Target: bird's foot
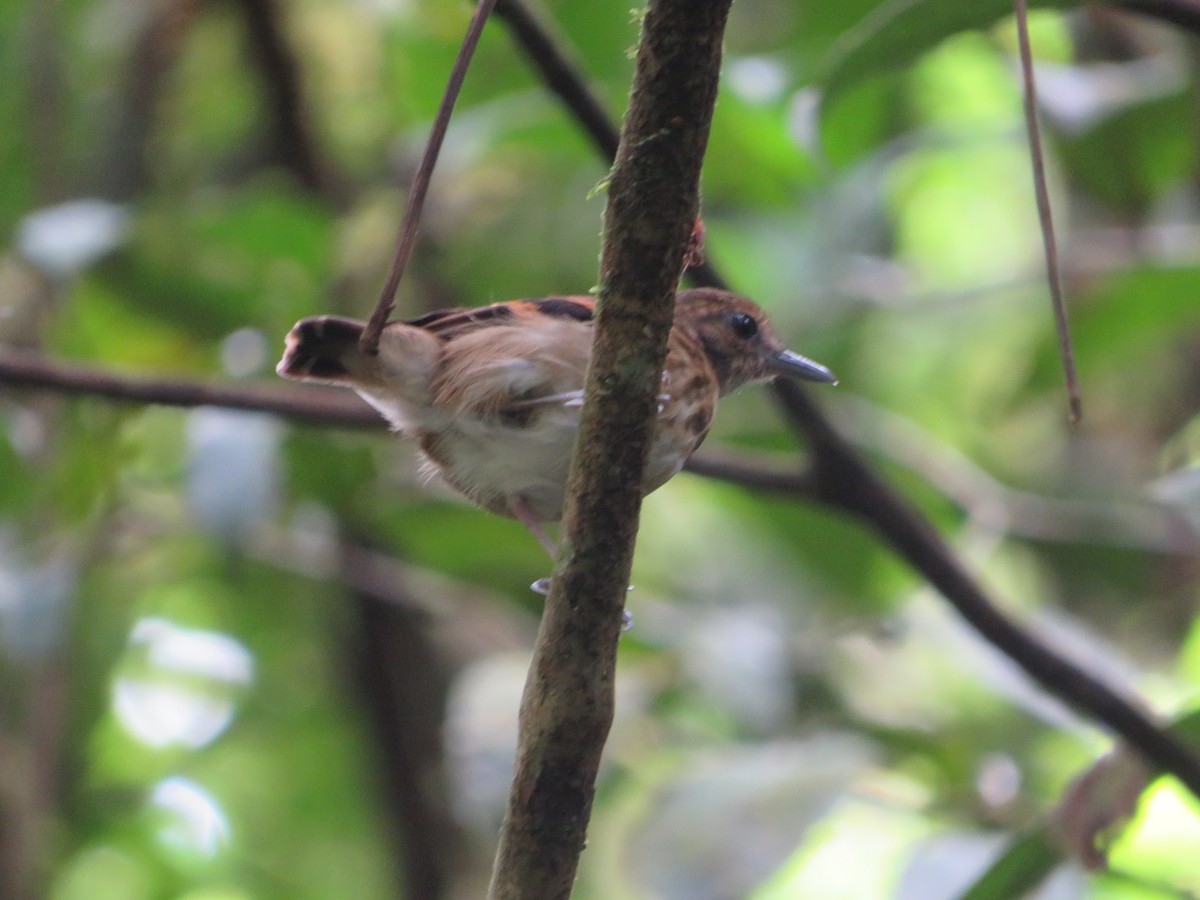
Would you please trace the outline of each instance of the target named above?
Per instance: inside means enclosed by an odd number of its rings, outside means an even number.
[[[544,577],[536,580],[530,585],[530,589],[537,594],[544,596],[548,596],[552,581],[551,577]],[[626,632],[632,630],[634,622],[632,613],[627,609],[623,609],[621,631]],[[627,590],[632,591],[633,587],[631,584]]]

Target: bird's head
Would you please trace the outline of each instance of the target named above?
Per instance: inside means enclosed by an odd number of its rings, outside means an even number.
[[[748,298],[710,287],[680,291],[676,299],[675,323],[694,334],[701,344],[718,378],[722,396],[746,384],[770,380],[779,375],[802,380],[836,384],[838,380],[829,369],[786,348],[762,310]]]

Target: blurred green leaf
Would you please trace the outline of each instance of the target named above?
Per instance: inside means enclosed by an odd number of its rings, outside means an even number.
[[[822,107],[833,106],[844,90],[862,80],[900,69],[947,38],[965,31],[984,28],[1013,13],[1012,0],[976,0],[967,4],[954,0],[885,0],[873,8],[863,20],[841,35],[828,52],[815,82],[822,92]],[[1067,9],[1081,5],[1080,0],[1034,0],[1029,5],[1034,8]]]
[[[1180,336],[1195,328],[1200,321],[1200,309],[1194,300],[1200,293],[1200,266],[1156,266],[1135,264],[1099,278],[1092,284],[1083,283],[1078,300],[1072,301],[1072,328],[1080,370],[1083,375],[1116,372],[1137,362],[1151,359]]]
[[[234,192],[216,193],[181,206],[166,203],[146,209],[136,225],[132,246],[105,272],[111,281],[144,315],[213,339],[247,325],[268,325],[281,334],[296,318],[321,311],[332,273],[334,231],[330,214],[321,202],[304,195],[287,182],[269,178]]]
[[[801,188],[813,182],[813,164],[800,152],[795,139],[787,129],[789,118],[778,109],[768,105],[752,103],[733,95],[723,100],[714,119],[710,142],[716,149],[711,164],[704,167],[704,197],[711,208],[718,208],[724,203],[743,203],[747,200],[766,209],[772,206],[791,207],[797,202]]]
[[[1078,132],[1059,129],[1054,130],[1054,146],[1069,176],[1080,180],[1089,191],[1125,217],[1146,212],[1169,191],[1176,188],[1191,175],[1196,155],[1195,136],[1189,131],[1171,126],[1190,115],[1196,103],[1191,91],[1175,93],[1123,108],[1103,118],[1093,127]]]
[[[1063,862],[1062,854],[1054,845],[1047,826],[1039,826],[1024,833],[1014,841],[988,871],[960,896],[962,900],[993,900],[997,898],[1014,898],[1024,896],[1033,890]]]

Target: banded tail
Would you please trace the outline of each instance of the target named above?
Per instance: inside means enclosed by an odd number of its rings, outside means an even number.
[[[331,383],[354,383],[364,376],[368,361],[357,347],[365,326],[363,322],[336,316],[320,316],[300,320],[285,337],[285,354],[275,369],[279,375],[290,379],[319,381]]]
[[[277,374],[290,379],[330,384],[352,388],[398,429],[421,427],[440,418],[433,406],[431,383],[441,354],[441,345],[438,339],[423,329],[399,322],[384,327],[377,356],[364,354],[358,345],[366,323],[337,316],[321,316],[300,320],[285,338],[285,353],[276,368]]]

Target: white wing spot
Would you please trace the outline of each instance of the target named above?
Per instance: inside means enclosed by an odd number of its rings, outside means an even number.
[[[530,406],[557,403],[561,402],[565,407],[570,408],[582,406],[583,402],[583,390],[575,390],[577,391],[562,392],[524,400],[518,401],[510,405],[517,407],[526,407]]]

